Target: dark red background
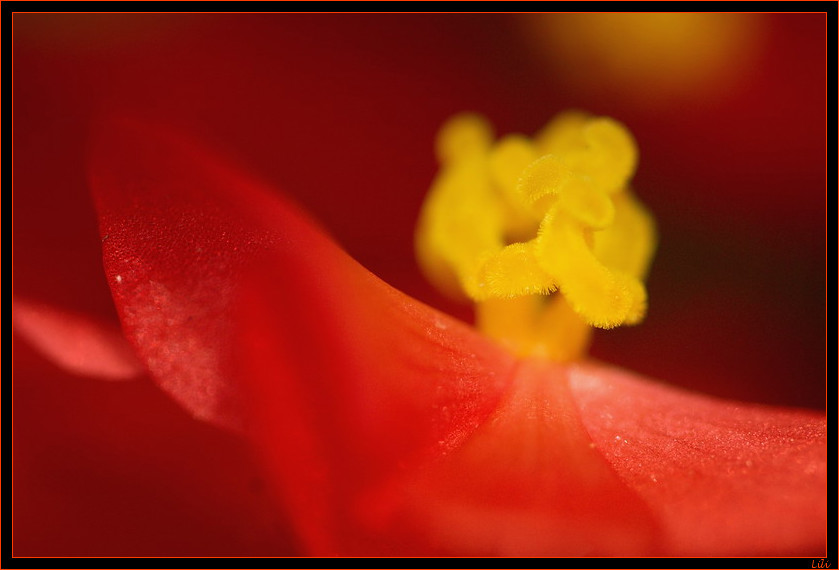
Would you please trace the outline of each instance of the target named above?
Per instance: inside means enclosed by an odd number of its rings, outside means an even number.
[[[555,113],[573,106],[624,121],[638,140],[642,159],[633,185],[658,218],[661,245],[648,283],[652,308],[643,326],[596,334],[593,356],[669,382],[726,397],[777,405],[825,407],[823,330],[826,140],[826,16],[820,13],[766,15],[767,36],[758,61],[729,93],[712,103],[692,99],[657,108],[637,107],[631,98],[599,97],[575,88],[574,77],[557,77],[531,52],[518,17],[510,15],[14,15],[14,292],[115,320],[102,269],[96,217],[86,186],[86,147],[97,120],[110,111],[176,124],[303,204],[356,259],[391,284],[431,304],[469,318],[468,310],[453,307],[425,284],[412,259],[413,224],[435,170],[432,148],[435,131],[451,114],[468,109],[486,114],[501,132],[534,132]],[[106,384],[64,375],[16,342],[15,363],[15,555],[292,553],[282,522],[261,506],[259,477],[242,442],[214,428],[193,423],[151,384]],[[255,529],[230,528],[244,519]]]

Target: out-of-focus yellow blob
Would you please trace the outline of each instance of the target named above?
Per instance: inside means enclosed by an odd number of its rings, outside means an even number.
[[[568,113],[558,116],[532,140],[522,135],[510,135],[494,143],[488,122],[476,115],[460,115],[450,120],[438,135],[437,154],[442,166],[423,206],[416,234],[417,257],[429,278],[445,292],[477,302],[477,326],[520,356],[536,356],[565,361],[581,357],[588,346],[591,326],[607,328],[640,322],[646,313],[647,298],[643,282],[655,245],[654,220],[627,187],[636,167],[638,154],[634,139],[625,127],[612,119],[592,117],[579,113]]]
[[[660,105],[668,101],[676,103],[689,99],[703,98],[722,93],[736,85],[738,75],[746,74],[762,44],[765,27],[764,18],[759,14],[715,13],[579,13],[575,14],[530,14],[522,16],[522,33],[563,85],[593,90],[632,99],[639,104]]]

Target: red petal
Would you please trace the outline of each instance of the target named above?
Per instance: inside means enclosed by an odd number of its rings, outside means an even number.
[[[826,418],[818,413],[726,402],[674,389],[614,370],[580,368],[572,372],[570,383],[586,428],[601,452],[624,481],[650,505],[664,530],[664,550],[681,555],[704,556],[763,556],[770,555],[824,557],[827,519]]]
[[[159,383],[197,415],[235,426],[240,420],[235,379],[248,381],[255,431],[305,543],[314,553],[577,554],[710,554],[797,553],[823,545],[817,535],[825,520],[824,419],[805,414],[739,408],[656,388],[595,367],[571,368],[520,363],[463,325],[394,291],[349,259],[289,205],[254,182],[216,165],[213,159],[170,134],[122,123],[105,134],[92,177],[102,218],[106,268],[124,326]],[[253,263],[263,263],[245,297],[237,297],[237,284]],[[230,315],[239,299],[246,299],[242,328],[234,328]],[[616,436],[637,443],[637,456],[616,445]],[[234,344],[241,349],[242,368],[237,370],[229,353]]]
[[[416,466],[458,447],[493,411],[511,379],[514,358],[460,322],[420,304],[384,284],[333,246],[311,257],[306,250],[290,249],[270,258],[248,292],[240,342],[244,375],[251,390],[251,407],[255,419],[254,432],[275,472],[284,498],[311,553],[319,554],[429,552],[423,536],[376,532],[393,501],[380,495],[392,479],[415,473]]]
[[[488,418],[528,416],[533,398],[521,392],[544,387],[519,371],[513,399],[501,401],[515,369],[512,357],[458,322],[422,306],[383,284],[337,249],[288,206],[256,185],[214,165],[212,160],[171,135],[123,124],[108,131],[101,144],[93,180],[102,219],[106,269],[124,325],[158,382],[197,415],[228,423],[238,418],[230,413],[238,377],[255,381],[257,424],[255,431],[273,463],[283,462],[277,473],[304,538],[314,552],[383,552],[532,553],[555,552],[554,531],[585,543],[574,552],[616,551],[615,538],[600,531],[605,523],[618,527],[632,550],[650,539],[644,507],[632,497],[590,448],[578,420],[544,426],[557,445],[548,463],[560,467],[575,454],[574,469],[559,468],[545,483],[553,492],[588,497],[556,522],[556,510],[568,501],[541,506],[541,492],[530,492],[533,461],[543,461],[537,453],[510,475],[499,477],[491,465],[468,454],[439,468],[432,461],[460,447]],[[235,333],[230,320],[236,284],[247,265],[263,260],[258,279],[266,288],[247,293],[253,319]],[[481,523],[489,511],[513,512],[529,521],[530,540],[491,545],[494,536],[509,534],[499,522]],[[489,473],[489,479],[462,505],[427,508],[458,484],[458,475]],[[244,375],[238,375],[226,358],[233,342],[245,347]],[[492,497],[518,487],[529,491],[498,511]],[[492,449],[504,449],[505,433],[478,435]],[[567,392],[547,391],[561,409],[569,409]],[[612,517],[609,504],[621,496],[626,511]],[[526,443],[529,432],[512,431],[513,446]],[[443,520],[465,507],[467,519]],[[472,529],[476,516],[481,530],[475,539]],[[268,249],[274,254],[264,259],[256,256]],[[442,525],[443,535],[429,532]],[[379,532],[397,521],[393,531]]]
[[[337,251],[322,250],[315,262],[302,251],[289,250],[270,258],[248,292],[241,339],[243,375],[251,389],[255,433],[304,542],[313,554],[554,555],[712,555],[817,554],[825,521],[825,420],[809,413],[743,407],[657,387],[620,371],[593,364],[564,366],[528,361],[514,363],[470,329],[394,291]],[[621,454],[625,439],[641,452]]]
[[[229,358],[233,334],[230,321],[231,305],[240,274],[256,253],[274,247],[307,247],[324,239],[294,208],[244,176],[218,165],[216,159],[168,131],[125,121],[112,121],[103,128],[95,148],[90,181],[99,212],[106,275],[126,334],[157,383],[196,416],[231,427],[241,427],[241,416]]]
[[[143,369],[126,340],[118,329],[109,323],[49,306],[13,298],[13,316],[14,330],[45,355],[51,361],[72,373],[112,380],[125,380],[135,378],[143,374]]]
[[[313,554],[375,555],[390,554],[521,555],[641,554],[655,551],[655,523],[647,508],[617,477],[590,444],[567,387],[566,368],[530,362],[516,364],[510,356],[466,326],[395,291],[336,250],[322,252],[315,262],[303,252],[290,250],[269,259],[248,291],[241,343],[243,375],[251,389],[254,430],[305,544]]]

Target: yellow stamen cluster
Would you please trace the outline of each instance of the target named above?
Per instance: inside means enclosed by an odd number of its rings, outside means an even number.
[[[627,187],[637,165],[637,149],[631,134],[617,121],[574,113],[560,114],[532,140],[521,135],[509,135],[494,142],[491,127],[482,117],[470,114],[454,117],[440,130],[436,149],[441,168],[423,207],[416,236],[418,260],[430,279],[444,291],[476,301],[477,326],[521,356],[538,355],[558,360],[577,359],[587,348],[591,326],[605,328],[637,323],[645,316],[647,300],[643,281],[655,247],[654,220]]]

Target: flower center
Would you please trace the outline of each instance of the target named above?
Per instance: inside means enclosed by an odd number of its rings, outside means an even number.
[[[571,112],[559,115],[532,139],[514,133],[494,142],[491,128],[483,117],[467,114],[454,117],[439,132],[436,148],[441,167],[423,206],[416,234],[417,257],[426,274],[442,291],[476,302],[476,324],[484,333],[505,344],[519,356],[540,356],[556,360],[572,360],[583,356],[588,346],[591,327],[608,328],[642,321],[648,303],[643,282],[656,243],[653,218],[627,187],[637,165],[637,148],[629,131],[615,120]]]

